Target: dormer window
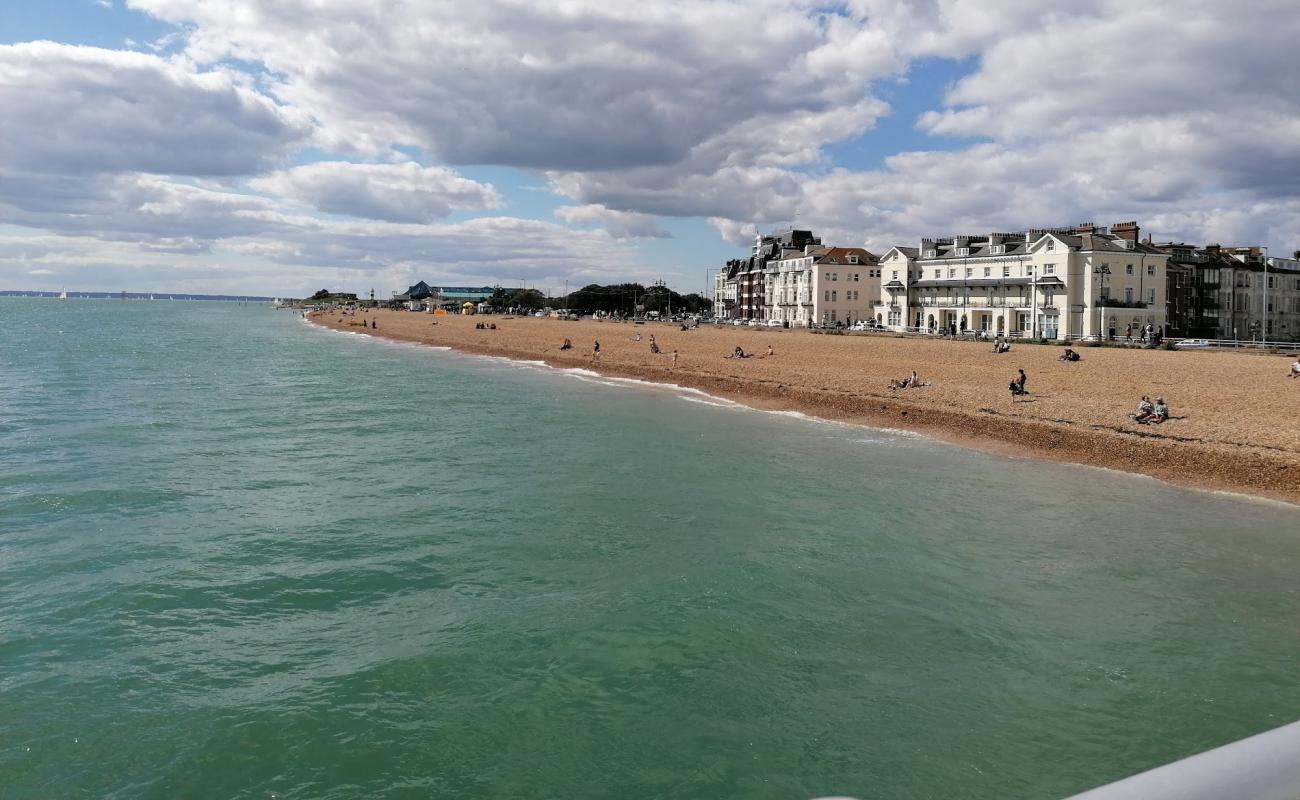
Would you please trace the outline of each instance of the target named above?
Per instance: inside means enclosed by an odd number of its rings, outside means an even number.
[[[937,251],[932,249],[924,251],[927,258],[933,258],[937,256]]]
[[[1001,254],[1005,252],[1005,248],[1004,245],[992,245],[990,249],[992,254]]]
[[[850,254],[848,257],[849,264],[858,264],[858,256],[854,254]]]
[[[969,248],[965,247],[957,248],[957,255],[964,257],[969,255]]]

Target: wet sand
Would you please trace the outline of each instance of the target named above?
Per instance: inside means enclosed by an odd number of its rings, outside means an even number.
[[[704,326],[687,332],[666,323],[642,324],[524,318],[443,316],[379,310],[344,318],[337,312],[314,315],[313,322],[359,333],[358,319],[375,319],[379,327],[365,333],[488,355],[544,361],[554,366],[590,368],[608,375],[679,384],[759,407],[800,411],[814,416],[876,426],[907,429],[950,441],[1008,454],[1055,459],[1139,473],[1184,485],[1226,490],[1300,502],[1300,381],[1285,378],[1292,358],[1256,354],[1079,347],[1081,362],[1057,362],[1062,347],[1013,344],[1011,353],[993,354],[989,343],[881,335],[825,335],[807,331]],[[1140,425],[1128,419],[1142,394],[1165,397],[1175,418],[1161,425]],[[930,387],[892,391],[886,387],[890,379],[907,377],[914,369]],[[1020,367],[1028,374],[1028,397],[1012,400],[1006,387]],[[737,346],[760,357],[771,345],[773,357],[725,359]],[[651,354],[649,335],[654,334],[663,352]],[[601,359],[593,360],[592,344],[601,341]],[[477,330],[478,322],[496,323],[497,330]],[[560,351],[564,338],[572,339],[574,350]],[[680,352],[675,368],[670,354],[675,348]]]

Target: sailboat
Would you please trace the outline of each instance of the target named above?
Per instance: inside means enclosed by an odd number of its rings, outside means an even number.
[[[68,300],[68,295],[66,291],[61,291],[56,299],[63,300]]]

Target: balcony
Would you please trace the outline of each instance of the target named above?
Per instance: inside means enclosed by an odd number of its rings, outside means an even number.
[[[1124,308],[1143,309],[1148,307],[1147,303],[1143,301],[1126,301],[1115,298],[1103,298],[1097,301],[1098,306],[1109,308]]]

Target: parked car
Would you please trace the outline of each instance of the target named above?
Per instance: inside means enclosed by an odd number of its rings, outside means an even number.
[[[771,319],[764,322],[765,326],[771,328],[781,328],[785,327],[785,323],[782,320]]]
[[[1214,347],[1217,344],[1210,340],[1200,339],[1185,339],[1175,343],[1173,347],[1177,349],[1198,349]]]

